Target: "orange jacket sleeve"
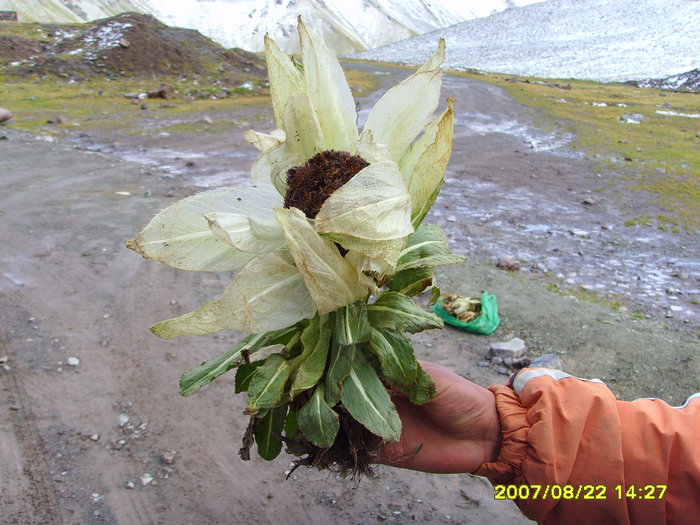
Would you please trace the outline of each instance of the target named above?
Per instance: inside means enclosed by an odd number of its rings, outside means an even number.
[[[625,524],[700,523],[700,394],[694,394],[682,407],[672,407],[660,400],[644,399],[631,402],[618,401],[600,380],[582,380],[557,370],[525,369],[512,377],[508,386],[495,385],[489,388],[495,393],[502,429],[503,443],[497,462],[483,464],[475,473],[487,477],[494,484],[530,485],[529,497],[515,501],[526,516],[541,523],[606,523]],[[552,485],[574,487],[564,495]],[[633,493],[637,496],[654,496],[649,500],[627,497]],[[541,485],[539,496],[535,498],[535,485]],[[661,488],[656,485],[667,487],[661,499]],[[586,496],[604,498],[590,500]],[[549,492],[545,500],[544,493],[548,487]]]

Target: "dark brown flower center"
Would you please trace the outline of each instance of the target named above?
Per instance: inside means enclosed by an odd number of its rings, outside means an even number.
[[[304,165],[291,168],[287,173],[287,191],[284,203],[285,208],[295,207],[303,211],[310,218],[315,218],[323,204],[333,192],[342,186],[361,170],[370,164],[363,159],[346,152],[324,151],[309,159]]]

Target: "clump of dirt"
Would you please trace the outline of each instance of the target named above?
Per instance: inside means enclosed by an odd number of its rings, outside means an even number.
[[[215,74],[222,76],[233,84],[252,78],[265,79],[266,71],[264,61],[254,54],[238,49],[227,50],[194,30],[166,26],[152,16],[135,13],[127,13],[84,24],[63,25],[49,24],[13,24],[0,27],[0,69],[5,74],[25,76],[32,75],[69,77],[79,81],[85,76],[103,75],[108,77],[121,76],[149,77],[167,75],[188,76],[192,77]]]
[[[358,156],[354,156],[346,152],[326,151],[316,155],[307,161],[304,165],[288,170],[287,177],[288,190],[286,195],[284,204],[285,208],[294,207],[301,209],[310,218],[315,218],[326,199],[361,170],[369,165],[365,160]]]

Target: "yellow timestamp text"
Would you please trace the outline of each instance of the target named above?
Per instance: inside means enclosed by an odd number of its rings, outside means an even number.
[[[605,484],[583,484],[579,485],[567,484],[549,484],[541,485],[537,484],[507,485],[499,484],[494,486],[494,499],[500,500],[606,500],[610,497],[619,499],[638,500],[661,500],[666,493],[667,485],[661,484],[632,485],[626,486],[616,484],[610,492]]]

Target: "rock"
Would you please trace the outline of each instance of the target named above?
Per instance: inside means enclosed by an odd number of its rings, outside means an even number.
[[[495,357],[516,359],[522,356],[526,349],[525,342],[521,339],[516,337],[506,342],[495,342],[490,345],[489,353]]]
[[[205,115],[201,117],[200,122],[207,124],[213,124],[213,122],[212,118],[207,115]]]
[[[521,265],[517,260],[507,257],[503,257],[498,259],[496,266],[501,269],[512,271],[516,271],[520,269]]]
[[[641,114],[636,113],[634,114],[628,114],[620,116],[620,121],[624,123],[633,124],[639,124],[645,121],[645,116]]]
[[[2,123],[8,121],[12,118],[13,118],[13,114],[8,110],[0,107],[0,123]]]
[[[159,87],[149,90],[147,94],[148,98],[153,98],[170,99],[175,98],[175,92],[173,87],[168,84],[162,83]]]
[[[593,205],[597,204],[597,203],[594,199],[590,198],[587,198],[582,201],[582,204],[587,205]]]
[[[131,46],[131,44],[129,40],[125,38],[123,38],[119,41],[119,45],[124,48],[127,48]]]
[[[174,462],[177,452],[175,451],[165,451],[163,452],[162,452],[159,458],[161,463],[168,465],[172,464]]]
[[[67,361],[67,365],[70,366],[76,367],[80,365],[80,360],[76,357],[68,357]]]
[[[127,481],[124,486],[125,486],[126,489],[133,489],[135,488],[135,484],[131,481]]]
[[[154,478],[148,473],[144,473],[140,478],[141,485],[144,487],[151,483],[152,482]]]
[[[524,368],[530,366],[531,362],[530,358],[526,356],[524,356],[517,359],[513,359],[511,363],[512,367],[517,369]]]
[[[562,370],[562,361],[560,357],[553,353],[547,353],[549,354],[544,354],[534,359],[529,366],[532,367],[538,367]]]
[[[94,433],[90,435],[89,438],[91,441],[96,442],[100,439],[100,435],[98,433]]]

